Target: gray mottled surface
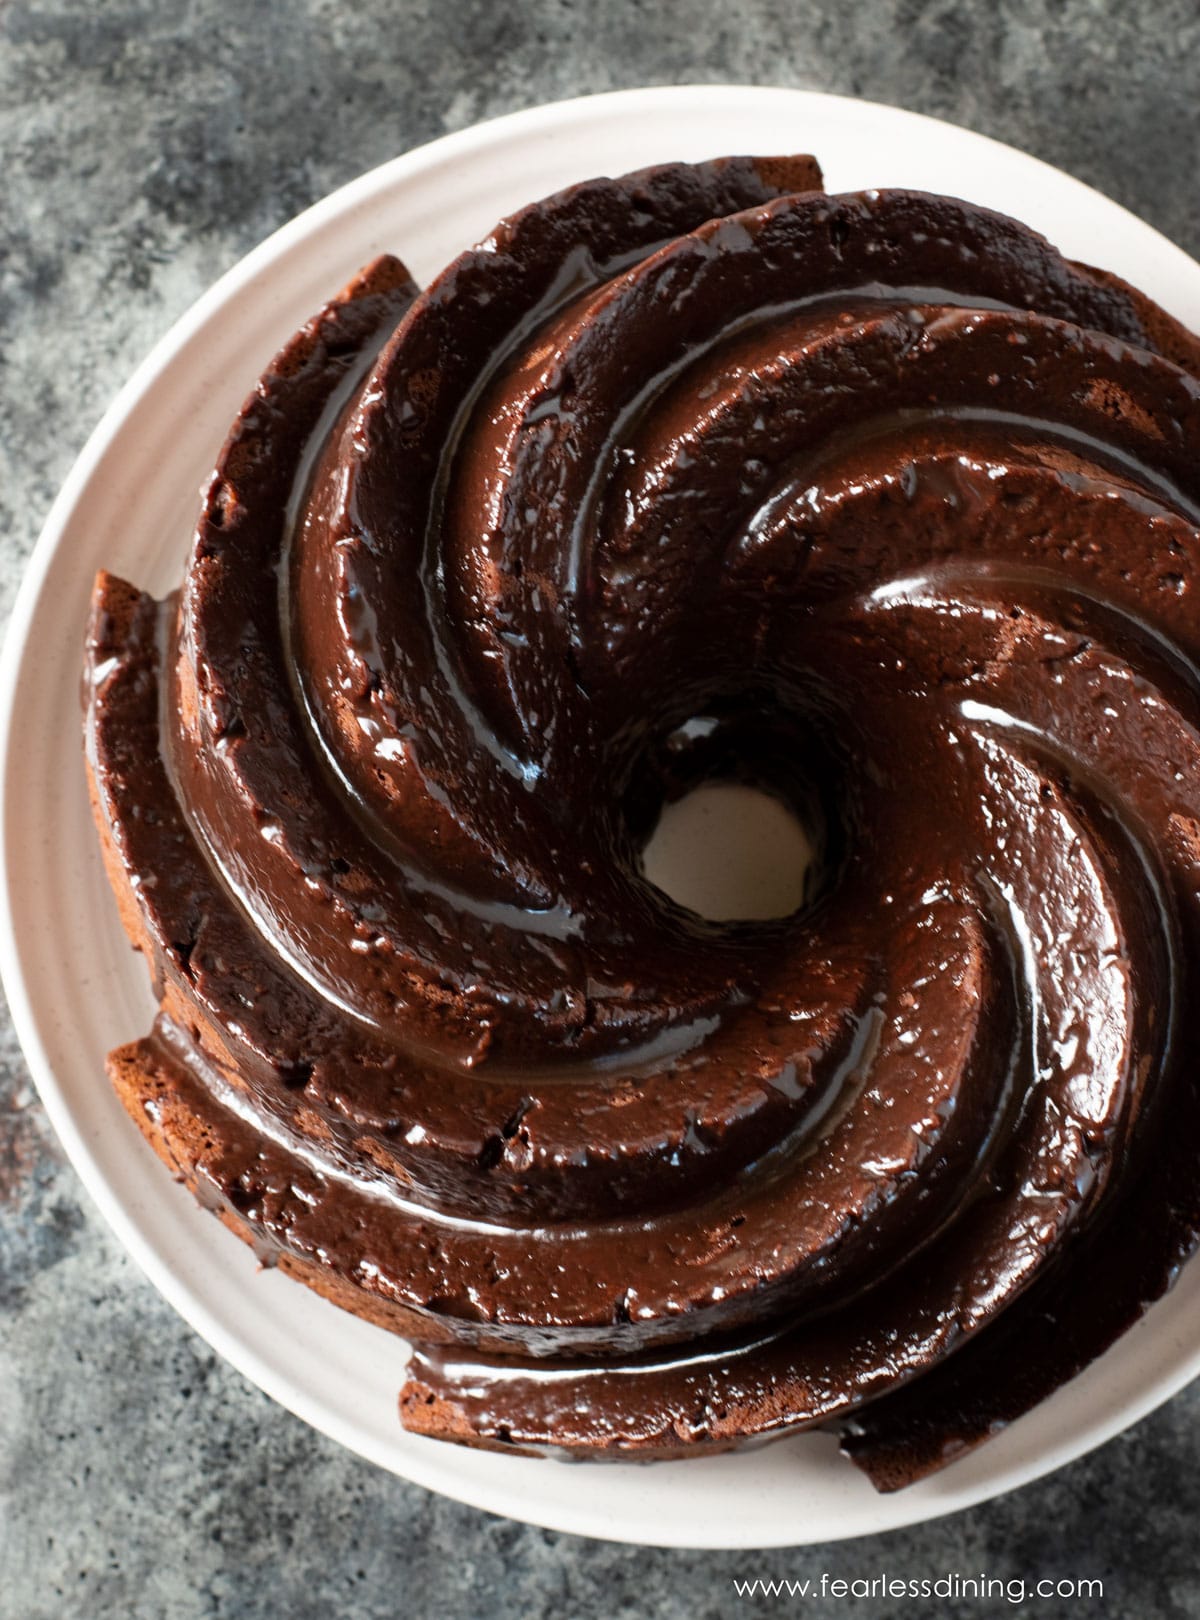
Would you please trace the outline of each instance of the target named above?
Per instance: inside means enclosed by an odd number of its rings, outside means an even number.
[[[219,272],[290,215],[358,172],[438,133],[541,100],[646,82],[761,80],[859,94],[939,114],[1032,150],[1116,196],[1193,252],[1200,251],[1200,116],[1195,93],[1200,13],[1194,0],[1127,5],[1123,0],[744,0],[735,8],[715,0],[254,0],[0,1],[0,605],[5,610],[52,495],[109,397],[150,344]],[[381,1474],[318,1437],[220,1364],[140,1278],[101,1225],[55,1146],[8,1028],[0,1023],[0,1618],[372,1617],[719,1616],[757,1612],[895,1615],[1200,1616],[1198,1388],[1098,1453],[1024,1492],[939,1524],[873,1541],[755,1556],[641,1551],[553,1535],[474,1513]],[[841,1575],[1101,1576],[1106,1600],[932,1604],[737,1598],[733,1577]]]

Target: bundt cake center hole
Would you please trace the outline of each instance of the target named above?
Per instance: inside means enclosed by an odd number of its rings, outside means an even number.
[[[798,910],[811,895],[818,841],[785,800],[763,789],[734,781],[710,780],[702,783],[680,798],[665,804],[640,859],[644,877],[677,904],[712,921],[765,920],[787,916]]]
[[[685,696],[638,747],[621,801],[628,850],[640,878],[681,908],[712,923],[736,925],[790,917],[808,907],[834,882],[844,850],[846,779],[834,727],[815,687],[813,692],[772,689],[692,691],[692,704],[684,709]]]

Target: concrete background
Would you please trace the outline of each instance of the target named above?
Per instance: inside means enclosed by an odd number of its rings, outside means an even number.
[[[148,347],[213,279],[279,223],[347,179],[417,143],[481,118],[566,95],[654,82],[757,81],[859,94],[943,116],[1031,150],[1113,195],[1191,251],[1200,254],[1200,113],[1196,102],[1200,9],[1194,0],[796,0],[530,0],[79,0],[0,1],[0,606],[5,612],[52,496],[103,407]],[[375,1471],[308,1430],[219,1362],[134,1271],[90,1207],[51,1136],[6,1023],[0,1025],[0,1615],[4,1620],[379,1617],[649,1616],[695,1620],[752,1612],[895,1615],[1200,1616],[1199,1386],[1117,1441],[1039,1485],[948,1521],[870,1541],[760,1555],[651,1552],[559,1536],[477,1514]],[[820,1575],[966,1575],[1102,1577],[1105,1601],[881,1603],[738,1599],[733,1577]]]

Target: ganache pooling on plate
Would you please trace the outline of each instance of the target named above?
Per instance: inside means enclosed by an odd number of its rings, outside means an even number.
[[[126,929],[151,965],[162,1010],[151,1033],[110,1055],[112,1083],[159,1155],[262,1256],[415,1345],[400,1412],[409,1428],[476,1444],[650,1457],[695,1454],[828,1422],[883,1489],[919,1478],[1026,1410],[1097,1355],[1169,1285],[1200,1230],[1197,965],[1200,961],[1200,342],[1115,276],[1070,263],[1022,225],[962,201],[898,190],[826,197],[813,159],[733,159],[587,182],[519,212],[421,292],[394,258],[374,262],[294,337],[263,375],[220,452],[179,594],[162,604],[108,574],[96,586],[83,688],[95,820]],[[662,805],[701,781],[754,782],[794,807],[821,843],[820,877],[800,911],[772,922],[712,924],[648,884],[638,858]]]

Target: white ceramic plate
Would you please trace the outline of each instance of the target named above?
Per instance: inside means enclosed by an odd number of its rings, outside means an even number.
[[[896,185],[957,194],[1019,216],[1072,255],[1119,271],[1192,326],[1200,329],[1200,265],[1110,201],[1036,160],[968,132],[885,106],[781,89],[689,87],[628,92],[546,106],[447,137],[375,170],[296,218],[221,279],[160,343],[122,391],[85,448],[50,515],[17,601],[0,671],[0,752],[4,889],[0,910],[0,966],[23,1047],[47,1110],[80,1176],[119,1237],[161,1292],[219,1353],[291,1411],[368,1459],[450,1497],[552,1528],[643,1543],[734,1548],[817,1542],[905,1525],[975,1503],[1037,1477],[1107,1439],[1166,1399],[1200,1370],[1200,1265],[1188,1267],[1175,1291],[1098,1363],[1009,1431],[934,1479],[881,1498],[825,1436],[807,1435],[753,1452],[684,1463],[580,1465],[471,1452],[404,1433],[395,1412],[406,1346],[274,1272],[257,1272],[251,1252],[195,1206],[143,1144],[103,1079],[105,1051],[147,1029],[154,1009],[142,961],[128,950],[104,877],[84,795],[77,694],[79,651],[92,576],[101,563],[159,595],[177,583],[197,508],[197,490],[243,397],[277,346],[366,260],[391,248],[424,280],[511,209],[575,180],[673,158],[812,150],[824,166],[830,191]]]

